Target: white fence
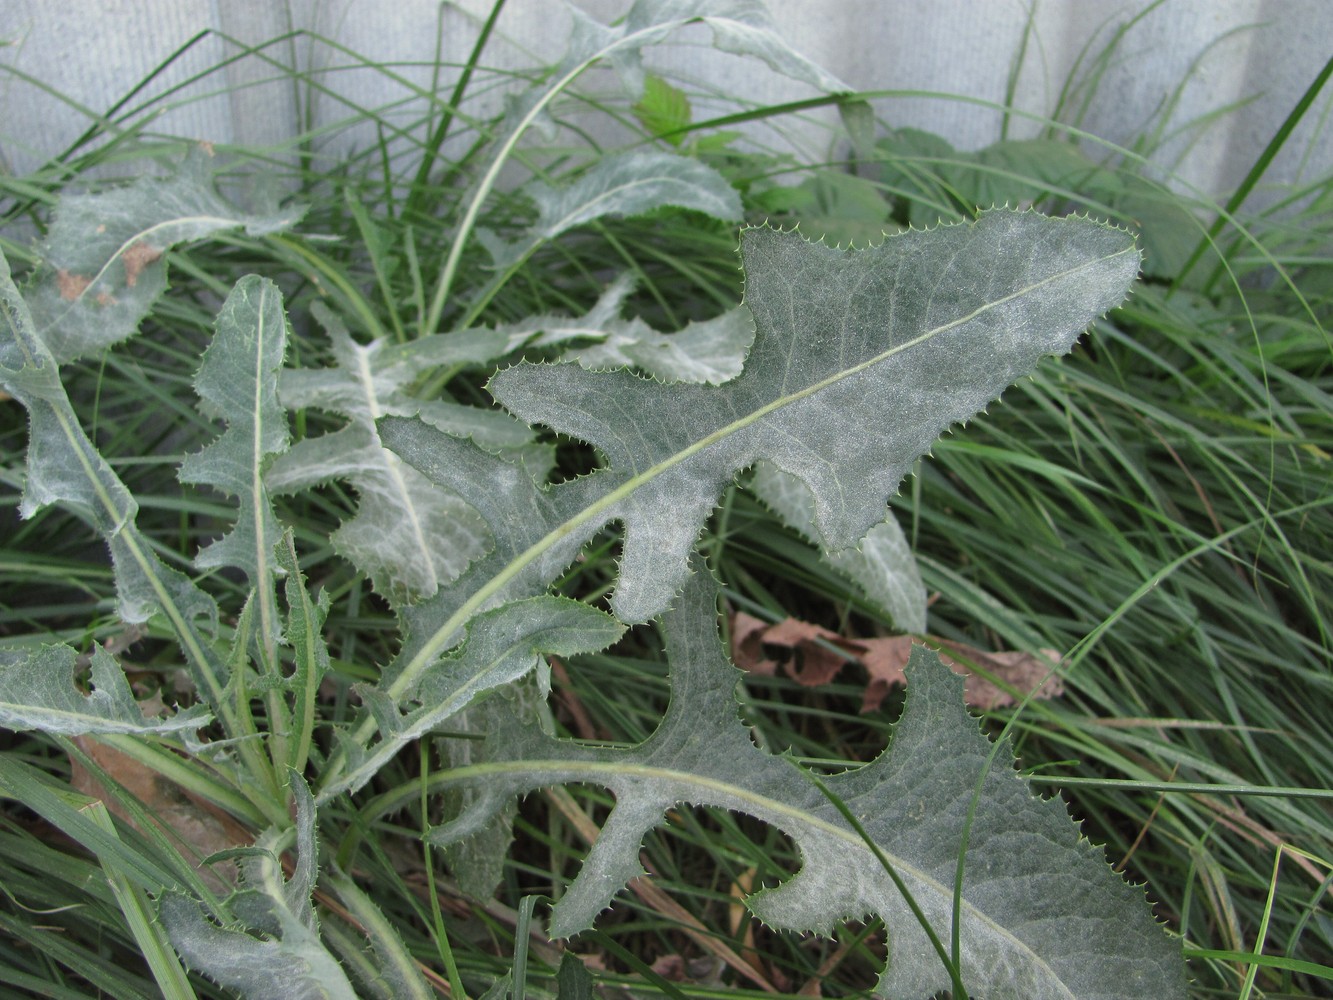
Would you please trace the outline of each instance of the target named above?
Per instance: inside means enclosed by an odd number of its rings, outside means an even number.
[[[1152,160],[1182,184],[1216,194],[1233,189],[1333,52],[1333,2],[1322,0],[1012,0],[769,0],[773,18],[784,38],[856,89],[898,92],[874,102],[884,123],[929,128],[962,148],[977,148],[999,139],[1006,93],[1013,91],[1009,135],[1033,134],[1051,113],[1111,142],[1131,146],[1145,135],[1153,139]],[[423,117],[425,104],[411,88],[447,88],[453,80],[433,80],[429,66],[438,56],[453,63],[464,61],[491,0],[395,0],[0,0],[0,61],[11,70],[0,74],[0,166],[20,176],[63,149],[193,36],[210,32],[126,104],[131,107],[214,68],[160,103],[151,129],[229,144],[288,146],[307,122],[324,129],[315,146],[331,156],[374,141],[373,133],[336,128],[357,107],[392,107],[391,119],[409,128]],[[781,78],[757,62],[724,56],[707,46],[707,31],[691,29],[652,54],[655,67],[720,95],[765,102],[813,96],[809,87]],[[523,68],[556,61],[571,21],[560,0],[508,0],[499,22],[500,43],[487,54],[492,63]],[[1333,169],[1332,84],[1264,179],[1275,184],[1314,180]],[[346,46],[347,53],[304,35],[264,51],[280,64],[315,71],[328,92],[300,90],[273,65],[253,54],[215,70],[244,44],[255,45],[296,27]],[[792,128],[784,139],[809,157],[823,156],[830,132],[813,126]],[[579,0],[579,6],[603,21],[624,13],[628,0]],[[351,52],[389,65],[402,83],[375,69],[355,69]],[[931,97],[927,93],[965,95],[969,101]],[[1085,84],[1071,95],[1063,89],[1071,80]]]

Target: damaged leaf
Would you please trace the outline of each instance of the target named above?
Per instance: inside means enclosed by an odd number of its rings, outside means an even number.
[[[165,177],[144,177],[128,185],[83,195],[65,195],[58,203],[43,253],[43,260],[25,293],[37,330],[59,364],[93,354],[132,336],[150,307],[168,286],[164,253],[177,244],[198,240],[229,229],[242,229],[252,237],[288,229],[301,218],[304,208],[267,206],[253,213],[238,208],[217,192],[212,157],[198,149]]]

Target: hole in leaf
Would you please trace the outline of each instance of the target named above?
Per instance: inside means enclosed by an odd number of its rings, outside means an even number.
[[[550,473],[550,482],[557,483],[568,481],[587,475],[604,464],[594,448],[585,442],[565,435],[556,433],[551,436],[555,447],[555,463]]]

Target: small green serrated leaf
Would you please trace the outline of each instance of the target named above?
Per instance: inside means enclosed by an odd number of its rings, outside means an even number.
[[[572,952],[567,951],[563,956],[557,972],[557,1000],[593,1000],[593,992],[594,980],[581,959]]]
[[[318,713],[316,701],[320,685],[330,666],[329,655],[321,630],[328,609],[328,596],[322,593],[319,604],[311,600],[298,562],[293,535],[287,531],[277,549],[277,560],[285,575],[285,596],[288,609],[285,638],[293,653],[295,666],[289,677],[284,679],[291,698],[293,739],[289,744],[288,767],[295,773],[303,773],[312,744],[312,736]]]
[[[214,339],[206,350],[194,384],[205,413],[225,419],[227,428],[216,441],[182,459],[177,477],[184,483],[210,485],[239,501],[238,519],[231,532],[200,550],[195,561],[201,567],[233,566],[244,571],[252,588],[270,588],[275,569],[271,555],[281,536],[281,529],[274,515],[262,473],[273,457],[287,450],[289,439],[286,416],[277,399],[277,377],[286,350],[287,324],[281,292],[273,282],[252,274],[237,282],[217,315]]]
[[[291,775],[296,808],[296,868],[290,880],[285,879],[276,848],[282,832],[271,830],[240,858],[246,889],[233,896],[232,904],[246,928],[264,935],[260,937],[212,922],[197,901],[176,892],[165,893],[159,901],[159,914],[173,945],[187,963],[222,985],[237,990],[249,1000],[357,1000],[356,994],[339,963],[320,941],[317,918],[310,900],[316,877],[315,809],[309,790],[298,774]]]
[[[692,110],[688,97],[684,92],[656,74],[648,74],[644,80],[643,96],[632,107],[633,114],[653,136],[664,139],[673,146],[680,146],[684,137],[681,133],[692,122]]]

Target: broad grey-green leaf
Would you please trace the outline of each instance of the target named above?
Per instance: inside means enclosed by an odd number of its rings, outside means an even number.
[[[568,656],[601,651],[621,637],[625,628],[608,614],[581,602],[551,595],[511,603],[476,617],[468,624],[466,641],[453,655],[432,663],[406,692],[394,698],[371,686],[357,689],[375,715],[381,739],[335,783],[321,789],[322,801],[342,791],[356,792],[406,744],[422,737],[488,691],[513,682],[544,665],[544,655]],[[407,712],[399,711],[399,702],[408,704]]]
[[[957,859],[966,848],[960,912],[961,972],[970,995],[995,1000],[1177,1000],[1185,995],[1181,949],[1154,920],[1141,889],[1129,886],[1079,834],[1060,800],[1038,798],[1014,770],[1011,751],[992,746],[963,706],[963,680],[918,646],[908,667],[908,702],[888,748],[870,764],[823,779],[898,873],[940,939],[949,939]],[[597,748],[555,738],[519,721],[491,726],[486,763],[454,772],[450,779],[477,790],[477,809],[431,834],[441,844],[469,834],[514,797],[540,787],[577,782],[596,783],[611,789],[617,802],[577,876],[556,905],[550,931],[565,937],[587,928],[629,880],[642,874],[638,855],[643,837],[682,801],[744,812],[786,832],[801,851],[802,867],[795,877],[746,901],[758,917],[778,929],[829,934],[840,920],[880,916],[888,927],[888,960],[875,993],[894,1000],[923,1000],[950,986],[950,978],[905,900],[862,837],[792,760],[759,750],[739,717],[735,693],[739,673],[724,657],[717,629],[716,587],[706,571],[696,571],[662,622],[671,669],[671,700],[663,722],[646,742],[629,749]],[[969,813],[976,789],[980,794],[969,828]]]
[[[1081,219],[1050,219],[1031,213],[992,212],[969,224],[893,236],[877,247],[849,254],[766,228],[747,229],[742,238],[747,303],[755,319],[757,335],[741,376],[721,386],[665,385],[622,372],[588,372],[573,364],[520,364],[497,374],[488,385],[493,395],[516,416],[594,444],[607,464],[590,477],[603,494],[579,519],[594,527],[616,519],[625,524],[624,553],[613,608],[624,621],[643,621],[660,611],[683,581],[687,556],[722,488],[739,471],[764,458],[801,480],[814,497],[814,523],[822,546],[836,550],[855,545],[882,517],[887,496],[944,429],[975,414],[1046,355],[1064,353],[1090,321],[1119,302],[1137,273],[1139,256],[1126,232]]]
[[[286,415],[277,398],[277,379],[286,348],[287,325],[281,292],[273,282],[252,274],[237,282],[217,315],[214,338],[205,352],[194,384],[205,414],[224,419],[228,427],[214,442],[182,459],[177,477],[184,483],[209,485],[240,502],[234,529],[198,552],[195,563],[202,567],[230,566],[243,569],[252,588],[269,588],[275,568],[271,556],[282,534],[263,481],[263,470],[273,457],[287,449],[289,441]]]
[[[883,521],[875,526],[854,546],[837,550],[825,549],[822,554],[825,561],[856,583],[866,597],[889,616],[899,630],[920,633],[926,632],[927,594],[909,544],[892,512],[888,511]],[[757,463],[751,485],[757,496],[791,528],[813,542],[819,539],[813,523],[813,499],[799,479],[766,462]]]
[[[264,935],[261,939],[241,929],[219,926],[210,920],[198,902],[177,893],[165,893],[159,903],[160,916],[174,947],[186,962],[223,986],[237,990],[249,1000],[356,1000],[356,994],[337,960],[326,950],[319,938],[318,922],[310,900],[316,877],[315,807],[309,791],[300,775],[291,775],[296,808],[296,867],[291,879],[285,881],[279,854],[280,831],[270,829],[242,859],[246,889],[233,897],[232,904],[246,928]]]
[[[12,730],[34,729],[67,736],[114,733],[159,734],[196,729],[209,723],[211,717],[203,705],[176,712],[170,719],[145,718],[115,658],[100,646],[94,647],[91,659],[91,691],[85,694],[75,686],[74,677],[79,658],[71,647],[60,645],[24,651],[0,661],[0,727]]]
[[[504,269],[523,259],[537,247],[569,230],[600,218],[640,215],[667,205],[690,209],[724,220],[740,219],[742,212],[738,193],[718,171],[695,159],[661,152],[615,154],[599,159],[573,182],[558,188],[537,184],[524,189],[537,205],[539,220],[514,243],[490,245],[496,266]]]
[[[397,604],[432,596],[442,582],[453,580],[490,547],[484,523],[464,502],[434,486],[380,444],[374,421],[384,414],[416,414],[423,408],[406,390],[424,366],[492,357],[505,337],[465,338],[452,348],[440,337],[404,347],[380,340],[364,347],[353,340],[343,324],[319,304],[311,311],[327,330],[336,367],[284,371],[279,394],[288,408],[318,407],[348,418],[345,428],[299,442],[269,466],[264,481],[274,493],[287,493],[333,479],[348,480],[359,496],[358,511],[331,536],[335,549],[369,577],[377,591]],[[526,446],[532,432],[501,413],[482,418],[480,409],[472,420],[478,439],[486,443],[501,441]],[[461,420],[464,408],[436,402],[422,414],[433,421]]]
[[[112,557],[120,617],[128,623],[143,622],[159,610],[170,620],[188,657],[198,691],[216,707],[223,685],[220,662],[196,628],[196,618],[205,618],[211,628],[216,626],[217,608],[212,599],[181,573],[166,566],[136,529],[137,503],[82,430],[61,382],[57,364],[43,341],[35,334],[30,312],[12,281],[7,260],[0,253],[0,385],[27,409],[30,422],[25,488],[20,507],[20,516],[29,517],[48,504],[64,503],[88,520],[109,546]]]
[[[164,253],[176,244],[202,239],[222,231],[241,228],[253,237],[279,231],[296,224],[305,210],[299,207],[269,208],[256,213],[243,212],[216,192],[211,157],[198,149],[169,177],[144,177],[129,185],[97,193],[62,197],[55,210],[42,265],[26,294],[40,334],[59,363],[100,351],[133,335],[152,303],[167,287]]]
[[[686,578],[688,555],[717,497],[736,473],[764,459],[797,477],[814,496],[814,530],[822,547],[837,551],[853,546],[884,518],[888,494],[944,428],[975,413],[1047,354],[1066,351],[1092,319],[1119,302],[1137,272],[1138,254],[1126,232],[1086,220],[1001,212],[985,214],[977,223],[898,235],[867,251],[838,251],[765,227],[743,232],[741,252],[747,271],[746,301],[755,318],[756,336],[741,376],[720,386],[652,383],[624,371],[587,372],[575,364],[517,365],[492,378],[492,391],[513,413],[593,443],[607,460],[604,469],[543,489],[524,471],[415,420],[387,417],[379,422],[380,439],[433,482],[454,493],[485,517],[496,547],[435,597],[403,612],[405,635],[399,656],[386,668],[380,694],[394,703],[456,642],[471,616],[507,601],[540,594],[573,560],[581,545],[611,520],[625,523],[626,539],[613,609],[625,621],[643,621],[664,609]],[[348,746],[362,745],[373,733],[373,723],[362,722]]]

